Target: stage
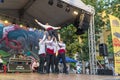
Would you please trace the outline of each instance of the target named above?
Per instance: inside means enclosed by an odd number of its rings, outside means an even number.
[[[66,74],[68,75],[64,74],[45,74],[31,73],[11,73],[3,74],[5,73],[0,73],[0,80],[120,80],[120,76],[104,76],[94,75],[90,75],[76,74]]]

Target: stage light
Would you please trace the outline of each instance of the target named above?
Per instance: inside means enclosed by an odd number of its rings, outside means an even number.
[[[3,22],[7,24],[8,22],[8,20],[6,20]]]
[[[21,23],[20,25],[21,29],[23,26]]]
[[[57,3],[57,7],[62,8],[63,8],[63,5],[61,0],[58,0]]]
[[[52,1],[54,0],[49,0],[48,3],[48,4],[52,6],[54,2]]]
[[[36,30],[35,26],[34,29],[35,30]]]
[[[65,10],[66,12],[70,12],[70,7],[71,6],[67,5]]]
[[[78,12],[76,11],[72,12],[76,15],[78,15]]]

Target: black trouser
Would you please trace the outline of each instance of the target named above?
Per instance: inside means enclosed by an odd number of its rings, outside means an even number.
[[[58,54],[58,57],[57,55],[56,59],[55,72],[57,72],[58,74],[59,70],[58,65],[61,58],[62,60],[62,62],[64,66],[63,72],[66,73],[67,73],[67,70],[65,57],[65,53],[60,53],[62,54]]]
[[[47,53],[46,60],[47,60],[47,64],[46,69],[47,67],[47,73],[51,72],[50,71],[50,66],[53,73],[54,71],[54,60],[55,56],[56,55]]]
[[[0,70],[3,70],[3,63],[0,63]]]
[[[45,58],[45,54],[40,54],[39,56],[40,60],[39,65],[40,63],[38,70],[38,72],[43,72],[44,68]]]
[[[55,30],[48,30],[49,36],[54,37],[52,36],[56,37],[57,41],[59,41],[57,31]]]

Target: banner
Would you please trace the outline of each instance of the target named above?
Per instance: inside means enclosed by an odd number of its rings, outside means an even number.
[[[112,39],[114,54],[114,63],[115,73],[116,73],[120,74],[120,21],[117,17],[110,15],[109,14],[111,28]]]

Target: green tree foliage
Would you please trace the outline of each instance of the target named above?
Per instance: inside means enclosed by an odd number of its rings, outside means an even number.
[[[78,40],[78,36],[75,34],[76,30],[76,29],[72,24],[68,26],[61,29],[60,33],[61,35],[62,40],[63,39],[67,46],[66,47],[67,51],[67,55],[71,57],[73,57],[76,52],[81,50],[80,49],[80,47],[81,49],[80,44]]]
[[[108,14],[112,14],[113,15],[119,18],[120,18],[120,17],[119,13],[120,14],[119,10],[120,12],[119,8],[120,9],[119,0],[112,0],[114,1],[110,0],[81,0],[88,5],[92,5],[95,9],[95,29],[96,37],[96,41],[98,41],[100,37],[99,33],[103,32],[102,31],[102,29],[110,30],[110,26]],[[72,24],[68,26],[61,29],[60,32],[61,36],[66,44],[67,46],[67,55],[71,57],[73,57],[75,53],[77,53],[78,51],[79,55],[79,59],[84,60],[88,60],[89,58],[89,54],[88,39],[88,34],[86,31],[85,34],[81,35],[80,36],[82,40],[82,41],[80,44],[78,37],[79,36],[75,34],[76,30],[76,29]],[[108,47],[109,52],[113,52],[112,45],[111,40],[112,42],[111,35],[109,35],[108,40]],[[104,12],[108,15],[105,15],[103,18],[102,15],[103,11],[106,11]],[[106,26],[106,28],[102,28],[105,26]]]
[[[78,51],[79,55],[79,58],[80,60],[85,59],[83,60],[88,60],[88,55],[89,57],[88,50],[88,41],[87,37],[88,39],[87,35],[88,37],[87,33],[83,34],[84,35],[79,36],[75,34],[77,29],[76,28],[75,26],[71,24],[71,25],[68,26],[63,28],[60,30],[61,38],[63,39],[67,46],[66,45],[67,51],[67,56],[72,57],[74,57],[74,53],[75,55]],[[82,43],[79,42],[79,37],[83,38],[82,39]]]
[[[115,16],[119,18],[120,20],[120,1],[118,0],[81,0],[88,5],[92,5],[95,9],[95,27],[96,39],[97,43],[100,37],[99,34],[100,33],[102,32],[102,29],[105,29],[110,31],[110,25],[109,16],[108,15],[110,14]],[[111,34],[108,36],[108,42],[107,40],[108,47],[108,51],[109,53],[113,53],[112,41]],[[107,13],[105,14],[107,15],[102,16],[103,12]]]
[[[81,46],[81,52],[79,54],[79,59],[82,60],[88,61],[89,59],[89,52],[88,39],[88,33],[87,30],[84,34],[80,35],[81,39],[82,39]]]
[[[109,56],[113,56],[113,45],[111,44],[112,40],[111,34],[109,35],[108,36],[108,40],[107,41],[109,45],[108,48]]]

